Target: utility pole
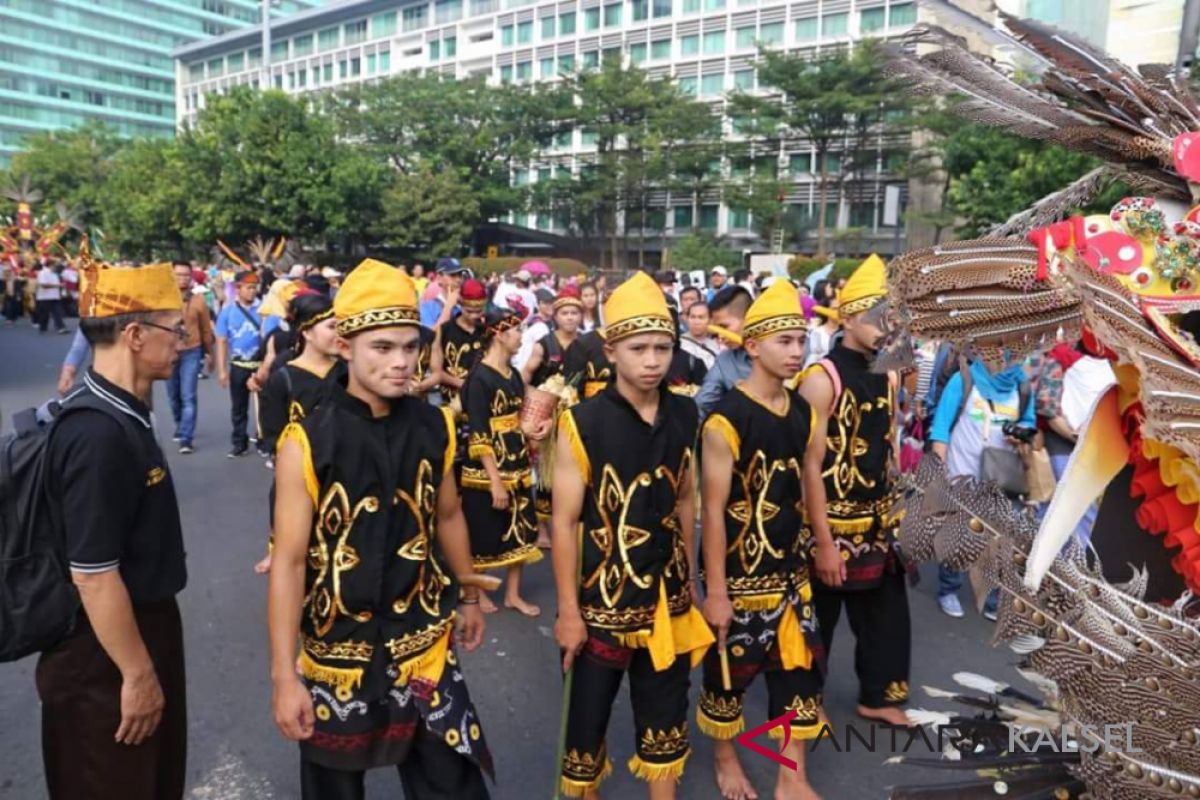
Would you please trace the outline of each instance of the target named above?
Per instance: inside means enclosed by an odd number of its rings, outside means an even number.
[[[261,47],[262,51],[261,66],[260,90],[265,91],[271,88],[270,72],[271,52],[270,13],[272,0],[261,0]]]
[[[1190,66],[1195,57],[1200,38],[1200,0],[1185,0],[1180,35],[1179,46],[1175,66],[1178,71]]]

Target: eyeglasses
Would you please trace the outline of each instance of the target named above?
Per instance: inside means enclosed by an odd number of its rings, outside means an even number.
[[[187,330],[184,324],[181,322],[172,327],[168,327],[147,321],[144,321],[137,324],[158,329],[173,334],[181,341],[187,339]]]

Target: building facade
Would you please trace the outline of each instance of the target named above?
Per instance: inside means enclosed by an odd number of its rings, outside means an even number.
[[[268,86],[294,93],[331,90],[409,70],[431,70],[460,78],[481,75],[495,82],[547,81],[574,70],[598,66],[603,58],[618,56],[656,76],[673,76],[683,91],[722,110],[727,92],[756,89],[754,62],[758,43],[806,53],[850,45],[863,37],[900,35],[918,20],[918,4],[910,0],[565,0],[554,2],[532,0],[352,0],[296,14],[271,25],[269,63],[261,64],[261,33],[251,28],[176,49],[176,107],[179,124],[193,122],[207,95],[241,85]],[[897,240],[893,228],[883,227],[884,186],[905,183],[888,172],[889,154],[883,141],[874,173],[860,177],[824,210],[829,228],[850,229],[856,240],[845,239],[843,251],[892,250]],[[698,203],[662,194],[653,200],[661,212],[647,215],[656,229],[642,232],[654,244],[695,229],[726,236],[733,246],[762,251],[770,244],[759,241],[750,215],[724,205],[715,194]],[[803,142],[786,142],[774,156],[793,181],[787,199],[792,217],[808,221],[809,234],[792,249],[813,250],[818,196],[812,149]],[[536,182],[585,165],[592,150],[587,131],[576,130],[512,178],[518,184]],[[548,214],[518,214],[508,221],[525,227],[563,233],[562,223]],[[727,158],[721,167],[729,176],[753,167]],[[726,134],[736,137],[727,119]],[[840,168],[831,158],[831,172]]]
[[[0,0],[0,166],[5,166],[29,133],[75,127],[89,120],[99,120],[126,136],[171,136],[176,128],[174,72],[171,51],[180,45],[259,23],[261,0]],[[271,4],[277,15],[315,6],[314,0],[289,0]]]

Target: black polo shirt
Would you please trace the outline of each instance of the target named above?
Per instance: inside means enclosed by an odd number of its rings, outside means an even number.
[[[80,392],[89,392],[112,408],[104,411],[87,408],[70,412],[55,424],[47,449],[49,501],[59,510],[65,533],[66,553],[73,572],[98,573],[118,569],[135,606],[171,598],[186,585],[185,555],[177,500],[168,466],[155,438],[147,405],[89,369]]]

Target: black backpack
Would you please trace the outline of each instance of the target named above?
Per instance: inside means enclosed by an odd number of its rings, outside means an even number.
[[[75,410],[94,409],[108,414],[133,431],[128,419],[88,391],[79,391],[63,402],[52,401],[40,410],[30,408],[13,416],[14,431],[0,438],[0,664],[51,648],[72,632],[81,601],[70,574],[61,519],[47,495],[46,473],[48,444],[56,422]]]

